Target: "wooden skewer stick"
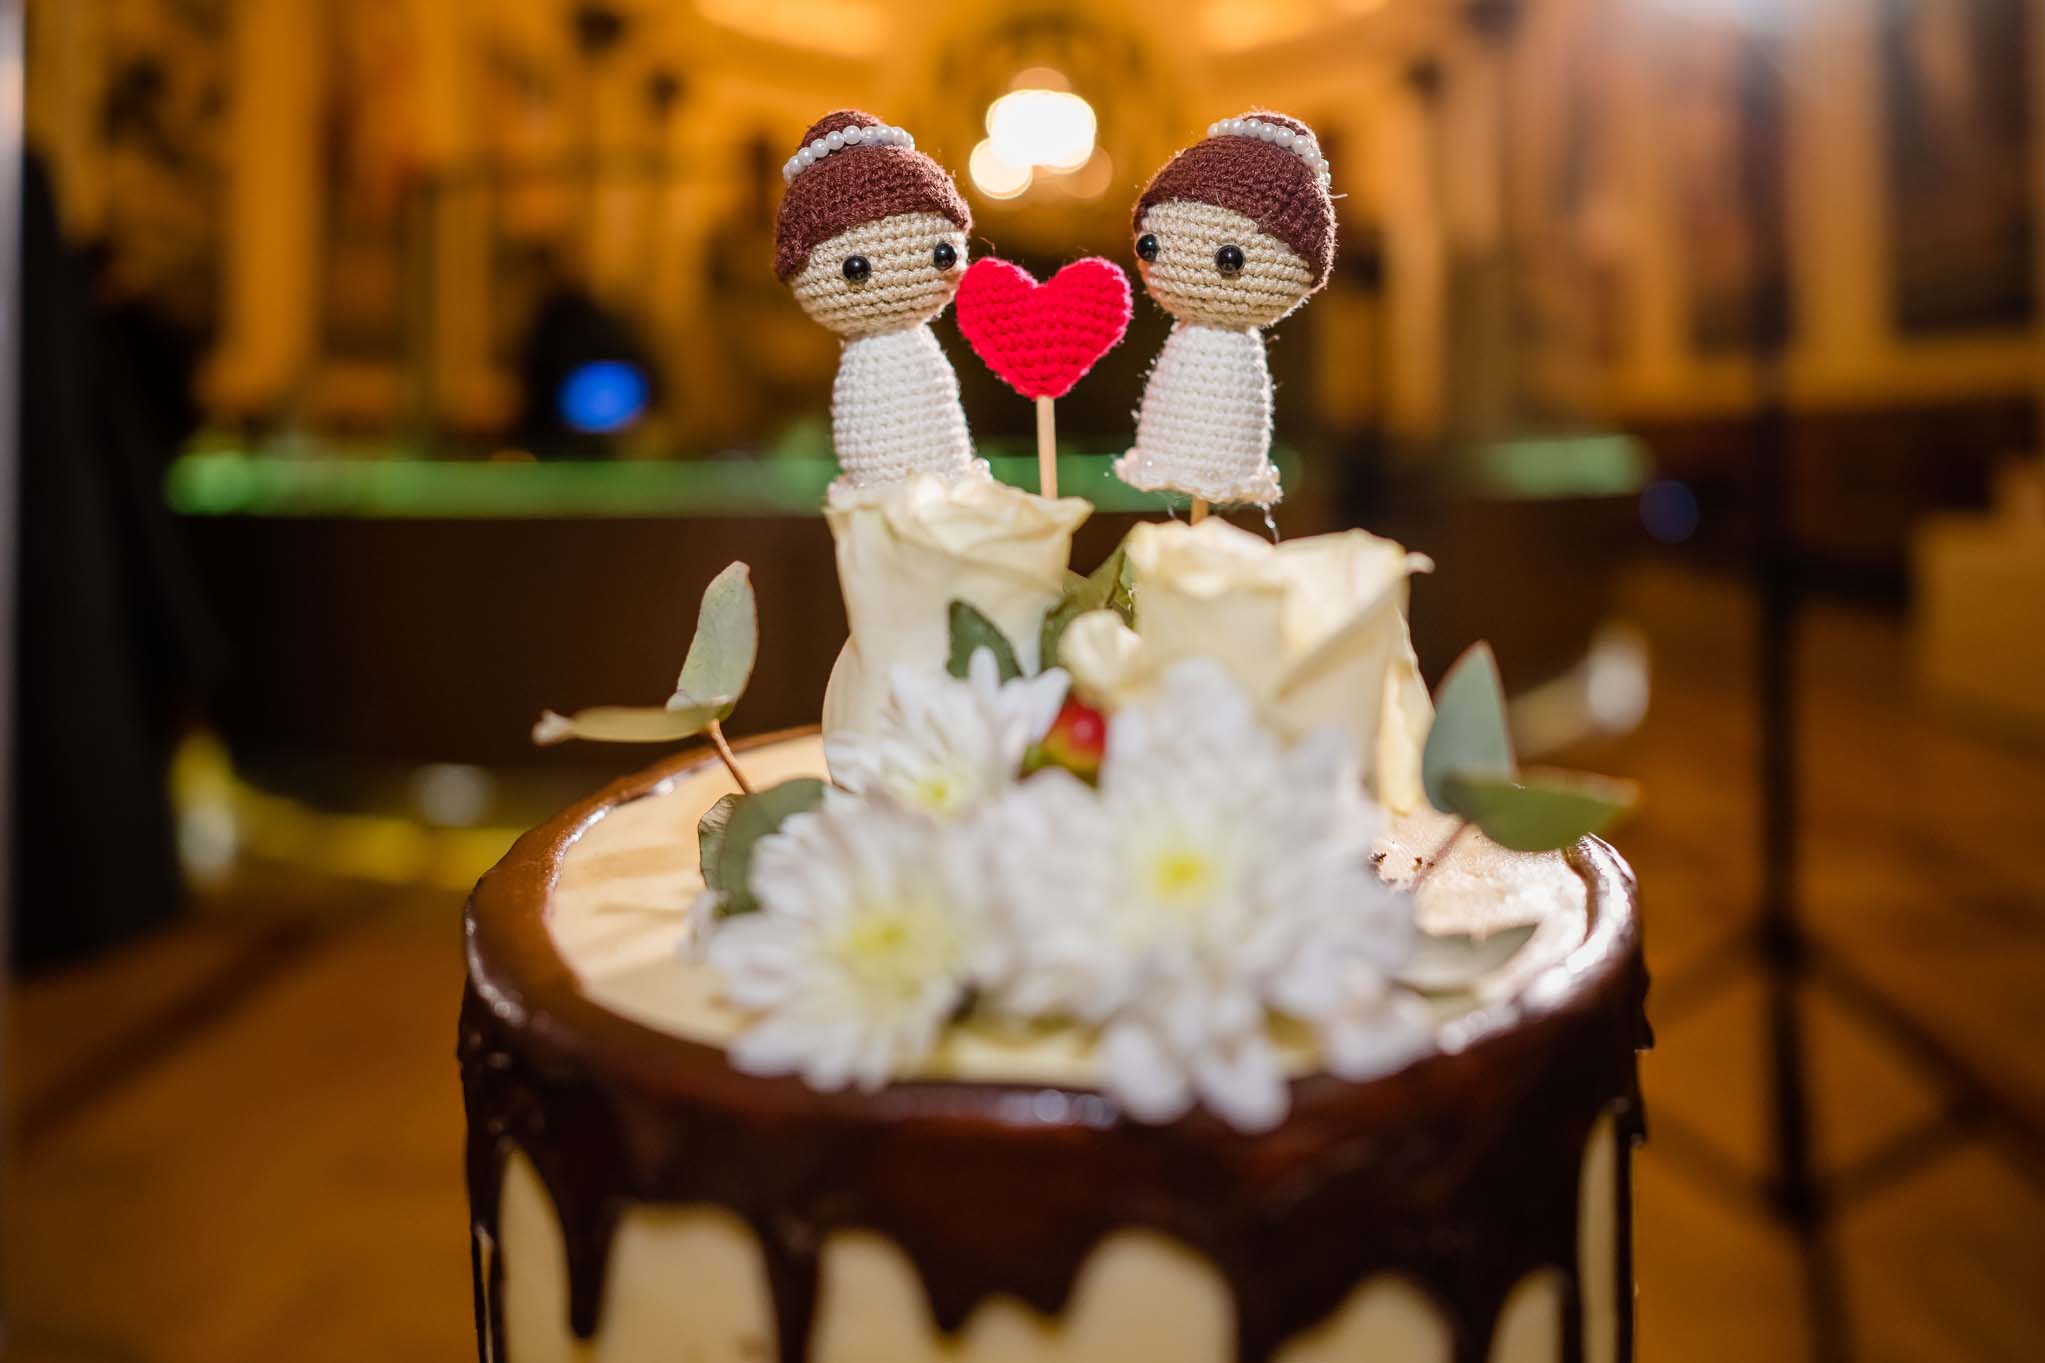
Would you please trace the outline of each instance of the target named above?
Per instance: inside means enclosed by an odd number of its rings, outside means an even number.
[[[1446,860],[1472,826],[1467,820],[1459,820],[1457,826],[1441,845],[1417,870],[1407,887],[1408,893],[1417,895],[1421,886]]]
[[[1036,397],[1037,437],[1041,496],[1055,499],[1058,495],[1056,459],[1055,425],[1053,399],[1047,396]]]
[[[1197,525],[1204,521],[1209,513],[1209,504],[1207,499],[1202,497],[1195,497],[1192,501],[1189,520],[1191,525]]]
[[[743,794],[751,797],[756,791],[739,766],[735,755],[724,735],[719,721],[712,720],[708,727],[708,733],[718,754]]]

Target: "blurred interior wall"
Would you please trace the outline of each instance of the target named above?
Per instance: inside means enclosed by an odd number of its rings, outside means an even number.
[[[1191,4],[1184,23],[1160,24],[1138,3],[991,3],[957,11],[860,3],[842,25],[801,25],[788,6],[619,2],[616,42],[592,48],[551,0],[208,0],[32,0],[31,126],[55,167],[69,223],[88,233],[117,223],[125,182],[101,135],[107,94],[138,48],[164,44],[171,73],[194,66],[205,35],[169,42],[175,14],[216,13],[222,71],[216,138],[224,169],[213,203],[218,332],[207,392],[218,416],[261,423],[287,413],[364,429],[485,430],[507,413],[520,251],[565,240],[569,265],[641,319],[684,416],[669,445],[711,447],[755,432],[744,391],[828,382],[829,355],[789,313],[752,247],[778,185],[770,170],[812,114],[829,105],[868,104],[915,124],[927,145],[961,168],[982,102],[1037,51],[1081,69],[1092,51],[1116,60],[1087,76],[1116,155],[1113,189],[1096,207],[975,204],[996,246],[1037,239],[1122,254],[1115,212],[1176,141],[1207,121],[1262,102],[1293,107],[1341,144],[1344,230],[1385,242],[1383,371],[1381,411],[1408,441],[1489,431],[1544,416],[1644,424],[1737,418],[1752,396],[1736,328],[1745,253],[1737,188],[1741,80],[1756,62],[1781,83],[1794,319],[1788,378],[1798,407],[1820,413],[2011,401],[2032,408],[2045,387],[2045,308],[1983,326],[1910,327],[1897,304],[1900,216],[1932,211],[1896,194],[1898,105],[1897,51],[1964,95],[1980,24],[2021,23],[2030,137],[1983,155],[2019,158],[2035,232],[2034,271],[2045,277],[2045,0],[1829,0],[1759,7],[1652,0],[1527,0],[1519,4]],[[385,280],[388,342],[343,344],[332,316],[379,294],[358,280]],[[651,168],[594,182],[591,192],[526,172],[593,154]],[[388,218],[387,239],[347,237],[365,202]]]
[[[217,410],[243,411],[281,404],[307,373],[315,356],[321,318],[320,282],[324,274],[321,198],[328,36],[320,5],[298,0],[236,0],[229,28],[227,81],[232,94],[224,132],[225,181],[220,224],[224,248],[219,337],[203,378],[209,404]]]
[[[1896,304],[1899,215],[1932,212],[1932,204],[1899,202],[1890,185],[1894,129],[1919,114],[1893,106],[1900,93],[1884,69],[1901,22],[1912,18],[1933,33],[2002,21],[2001,12],[2022,13],[2028,42],[2010,57],[2025,64],[2031,114],[2028,143],[1982,149],[2029,186],[2036,279],[2045,280],[2045,6],[2034,0],[1836,0],[1784,6],[1682,5],[1621,0],[1547,0],[1531,6],[1520,45],[1517,127],[1526,141],[1514,164],[1517,210],[1534,229],[1576,238],[1576,248],[1599,263],[1616,324],[1604,353],[1551,349],[1537,352],[1550,391],[1578,394],[1632,420],[1741,411],[1751,400],[1751,375],[1740,346],[1698,336],[1697,315],[1724,281],[1709,274],[1717,261],[1698,245],[1709,229],[1739,234],[1736,171],[1739,63],[1762,61],[1785,86],[1786,193],[1793,317],[1788,376],[1794,401],[1807,408],[1887,406],[2040,395],[2045,362],[2045,309],[2033,303],[2026,318],[1935,331],[1907,328]],[[1952,79],[1966,82],[1979,51],[1966,50]],[[1555,183],[1575,177],[1579,187],[1558,194]]]
[[[986,103],[1034,60],[1074,69],[1111,120],[1115,185],[1097,204],[1006,205],[979,199],[983,235],[1002,249],[1126,253],[1126,202],[1191,128],[1264,102],[1290,103],[1345,147],[1345,173],[1383,221],[1401,266],[1389,274],[1406,363],[1393,367],[1398,408],[1418,431],[1437,421],[1439,306],[1429,271],[1438,253],[1430,196],[1375,172],[1381,156],[1432,177],[1439,152],[1427,102],[1402,84],[1401,71],[1433,45],[1440,23],[1412,5],[1387,7],[1395,22],[1341,15],[1334,62],[1315,6],[1258,7],[1233,20],[1157,26],[1138,5],[1001,4],[936,13],[904,6],[861,6],[862,37],[777,21],[780,7],[619,3],[623,36],[602,52],[580,48],[566,8],[541,0],[390,0],[372,5],[315,0],[217,0],[223,89],[212,137],[221,169],[216,218],[218,341],[205,375],[208,404],[225,421],[400,429],[423,401],[427,427],[457,431],[501,424],[511,405],[508,338],[523,321],[511,272],[522,249],[543,244],[603,301],[631,309],[650,333],[694,444],[746,435],[745,412],[719,415],[784,354],[828,380],[831,357],[789,313],[764,264],[728,250],[735,222],[754,212],[764,234],[779,185],[772,169],[814,114],[833,105],[870,105],[915,126],[930,149],[961,170]],[[113,224],[108,148],[96,132],[110,87],[136,48],[162,44],[168,0],[38,0],[37,122],[84,236]],[[389,279],[401,317],[383,354],[338,342],[336,312],[360,309]],[[362,218],[361,199],[390,221],[379,267],[360,271],[348,230]],[[664,80],[675,93],[665,116],[651,117],[645,93]],[[579,164],[602,162],[586,193],[576,189]],[[734,288],[733,263],[753,272]]]

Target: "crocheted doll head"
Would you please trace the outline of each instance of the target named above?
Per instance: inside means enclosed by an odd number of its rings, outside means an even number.
[[[842,336],[862,336],[904,329],[932,319],[949,303],[964,271],[971,214],[948,174],[929,157],[915,150],[909,135],[863,112],[847,110],[825,116],[807,130],[802,148],[783,169],[789,185],[777,213],[775,271],[812,318]]]
[[[1326,167],[1312,130],[1281,113],[1256,112],[1212,125],[1206,138],[1178,153],[1149,183],[1134,209],[1133,223],[1140,274],[1150,295],[1179,321],[1239,329],[1267,327],[1290,313],[1327,282],[1334,257],[1335,220]]]

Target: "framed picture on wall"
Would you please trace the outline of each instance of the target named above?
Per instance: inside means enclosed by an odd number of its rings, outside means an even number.
[[[1529,27],[1535,62],[1556,77],[1528,91],[1517,148],[1527,167],[1522,187],[1529,268],[1518,273],[1525,341],[1540,356],[1591,366],[1608,365],[1620,359],[1624,344],[1625,264],[1628,217],[1620,179],[1621,121],[1614,113],[1614,69],[1618,61],[1608,25],[1599,23],[1597,10],[1563,12],[1548,27]]]
[[[1782,155],[1783,85],[1779,55],[1765,36],[1735,24],[1678,25],[1664,54],[1669,166],[1688,281],[1690,342],[1699,354],[1746,351],[1755,341],[1757,304],[1763,297],[1782,299],[1786,288],[1785,265],[1779,246],[1785,207]]]
[[[2042,153],[2033,124],[2030,83],[2041,35],[2029,0],[1881,0],[1881,41],[1894,315],[1905,335],[2027,327],[2036,315],[2034,159]]]

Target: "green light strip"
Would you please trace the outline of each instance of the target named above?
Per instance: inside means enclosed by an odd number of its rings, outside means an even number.
[[[1464,474],[1474,488],[1515,500],[1541,500],[1630,496],[1639,492],[1654,476],[1653,460],[1644,445],[1633,437],[1622,435],[1595,435],[1557,438],[1504,441],[1470,451]]]
[[[669,461],[473,461],[285,456],[216,449],[182,455],[167,471],[165,491],[170,508],[182,515],[383,519],[663,518],[668,517],[815,516],[838,469],[833,460],[811,458]],[[1058,459],[1060,493],[1084,497],[1102,510],[1156,512],[1185,500],[1133,489],[1112,476],[1110,455],[1068,454]],[[1033,456],[997,455],[988,459],[997,479],[1035,491],[1038,471]],[[1278,456],[1288,488],[1297,483],[1298,460],[1285,451]]]

